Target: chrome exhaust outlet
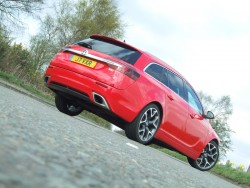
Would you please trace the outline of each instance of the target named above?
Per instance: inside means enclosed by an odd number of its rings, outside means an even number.
[[[93,98],[95,103],[109,110],[110,109],[107,103],[107,102],[104,97],[97,93],[93,92],[92,95],[93,93]]]
[[[47,85],[50,78],[50,76],[46,76],[44,77],[44,81]]]

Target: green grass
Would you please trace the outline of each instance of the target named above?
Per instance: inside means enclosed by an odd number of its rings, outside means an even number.
[[[160,151],[169,155],[182,161],[187,162],[187,160],[186,156],[183,155],[175,151],[170,150],[156,145],[152,144],[149,146],[152,147]]]
[[[0,78],[1,78],[6,81],[15,85],[22,88],[35,95],[45,99],[47,100],[51,100],[52,101],[54,97],[48,93],[47,93],[36,88],[32,85],[23,82],[14,75],[4,72],[0,70]]]
[[[241,185],[249,186],[250,188],[250,173],[243,172],[238,170],[238,169],[226,166],[226,165],[221,164],[217,164],[214,168],[210,170],[213,173],[224,177],[228,179]]]
[[[250,187],[250,174],[240,171],[239,170],[226,165],[221,164],[217,164],[214,168],[209,171],[212,173],[221,176],[227,179],[240,185],[242,185],[246,187]],[[53,104],[54,100],[54,96],[50,94],[40,90],[36,88],[32,85],[23,82],[14,75],[9,74],[4,72],[0,70],[0,78],[1,78],[6,81],[24,89],[33,94],[42,98],[51,101]],[[111,124],[101,118],[91,113],[87,112],[84,111],[81,115],[91,121],[101,126],[109,129]],[[186,157],[177,152],[167,149],[154,145],[150,146],[161,151],[169,155],[185,162],[187,162],[187,161]]]
[[[101,118],[94,114],[87,111],[83,111],[81,114],[82,116],[91,122],[96,123],[96,124],[105,128],[109,129],[111,128],[111,124],[107,121]]]

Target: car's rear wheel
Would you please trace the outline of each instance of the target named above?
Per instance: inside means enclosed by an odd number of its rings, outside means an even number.
[[[75,116],[80,114],[83,110],[83,108],[74,103],[74,101],[69,100],[62,96],[63,95],[57,94],[56,94],[55,98],[55,102],[57,109],[61,112],[71,116]]]
[[[219,151],[217,143],[213,141],[212,141],[207,144],[207,145],[203,150],[200,156],[195,160],[192,159],[188,157],[188,161],[191,166],[202,171],[206,171],[214,167],[218,160],[219,156]]]
[[[125,132],[127,137],[134,140],[140,142],[138,143],[146,144],[150,143],[150,142],[153,138],[160,124],[161,116],[159,108],[155,104],[151,104],[147,106],[139,113],[139,114],[132,123],[128,124],[125,128]]]

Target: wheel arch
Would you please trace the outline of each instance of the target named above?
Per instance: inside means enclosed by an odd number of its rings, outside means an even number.
[[[220,140],[217,134],[213,131],[209,133],[205,141],[204,145],[206,146],[209,142],[214,141],[219,147],[220,141]]]
[[[161,102],[154,101],[150,103],[147,105],[154,104],[159,108],[161,117],[160,116],[161,120],[160,118],[160,124],[161,124],[163,116],[163,109],[161,104],[159,103]]]
[[[213,139],[209,142],[214,141],[219,147],[219,140],[215,138]]]
[[[159,108],[161,117],[160,121],[160,125],[161,124],[163,117],[163,108],[160,102],[156,101],[152,101],[143,106],[137,114],[136,117],[131,121],[134,121],[141,111],[147,106],[151,104],[154,104]]]
[[[142,108],[143,109],[147,106],[151,104],[154,104],[159,108],[161,117],[160,118],[160,123],[159,128],[162,122],[163,116],[163,108],[160,102],[156,101],[153,101],[149,103]]]
[[[153,101],[144,106],[137,116],[136,117],[132,122],[127,124],[125,128],[125,132],[127,137],[129,138],[145,145],[149,144],[152,140],[153,139],[156,132],[160,126],[161,125],[163,110],[161,104],[158,102]],[[153,134],[152,132],[151,133],[151,135],[149,139],[148,140],[148,135],[144,141],[144,135],[145,130],[143,133],[143,135],[139,136],[139,132],[142,118],[146,112],[147,113],[152,108],[155,110],[157,110],[157,115],[156,115],[158,123],[157,128],[156,125],[152,126],[155,127]],[[153,124],[151,120],[151,123],[149,123],[148,116],[145,116],[148,121],[146,126],[145,125],[143,126],[144,128],[142,129],[147,129],[144,127],[148,127],[152,124]],[[155,116],[155,113],[152,115]],[[144,120],[142,123],[145,122]],[[151,128],[148,128],[148,129],[149,130]],[[150,132],[151,130],[147,132]],[[142,136],[143,138],[141,138],[141,136]],[[159,117],[160,115],[160,119]]]

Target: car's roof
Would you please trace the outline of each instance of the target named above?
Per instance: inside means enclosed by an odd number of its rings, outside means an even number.
[[[152,63],[154,62],[155,63],[159,64],[164,67],[166,68],[180,77],[188,83],[189,83],[182,74],[181,74],[175,69],[164,61],[148,52],[144,52],[144,53],[147,57],[151,59]]]
[[[105,41],[107,41],[114,44],[127,48],[138,51],[139,52],[143,54],[149,59],[153,62],[159,64],[176,74],[187,82],[188,82],[180,73],[168,64],[159,58],[155,56],[150,53],[143,51],[129,44],[124,41],[120,41],[120,40],[109,37],[102,35],[98,34],[94,34],[89,38]]]

